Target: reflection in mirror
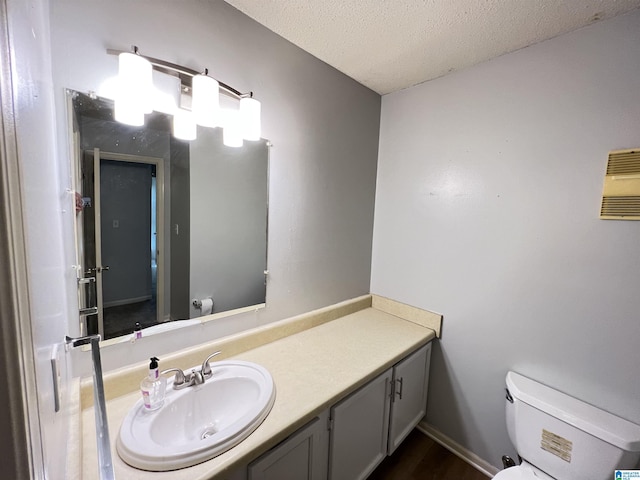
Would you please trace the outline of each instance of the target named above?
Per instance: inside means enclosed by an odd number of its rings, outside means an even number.
[[[114,121],[112,101],[69,90],[69,102],[72,113],[72,138],[76,195],[76,237],[78,260],[82,273],[80,282],[81,328],[85,333],[100,333],[104,339],[131,334],[138,324],[143,328],[162,323],[264,305],[266,300],[266,278],[268,183],[268,141],[246,142],[240,149],[223,146],[221,129],[199,128],[196,141],[184,142],[171,137],[171,117],[155,112],[147,116],[145,127],[132,127]]]

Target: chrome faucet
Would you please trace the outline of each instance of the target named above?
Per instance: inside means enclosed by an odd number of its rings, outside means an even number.
[[[205,359],[200,370],[194,369],[190,372],[185,374],[185,372],[178,368],[172,368],[162,371],[161,375],[172,373],[175,375],[173,385],[173,390],[178,390],[192,386],[202,384],[213,375],[209,361],[214,357],[222,353],[219,351],[212,354]]]
[[[219,351],[208,356],[203,363],[202,367],[201,368],[201,372],[203,377],[203,381],[209,378],[213,375],[209,361],[214,357],[222,353]]]
[[[190,386],[186,382],[186,378],[184,373],[181,369],[177,368],[171,368],[160,372],[162,373],[159,374],[163,375],[174,372],[174,377],[173,388],[176,390]]]
[[[192,384],[194,385],[198,385],[202,384],[206,381],[205,380],[201,372],[194,369],[191,373]]]

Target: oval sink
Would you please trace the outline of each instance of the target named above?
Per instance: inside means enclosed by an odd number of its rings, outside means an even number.
[[[210,363],[213,375],[202,384],[178,390],[172,390],[172,383],[168,382],[164,404],[158,411],[146,411],[140,399],[123,420],[116,444],[119,456],[131,466],[149,471],[165,471],[188,467],[220,455],[246,438],[259,426],[269,413],[275,400],[275,387],[271,376],[268,371],[259,365],[248,362],[231,360]]]

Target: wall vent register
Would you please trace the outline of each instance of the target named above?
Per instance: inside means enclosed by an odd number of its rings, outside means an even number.
[[[624,150],[618,150],[609,152],[606,174],[604,182],[602,201],[600,215],[600,219],[640,220],[640,148]]]

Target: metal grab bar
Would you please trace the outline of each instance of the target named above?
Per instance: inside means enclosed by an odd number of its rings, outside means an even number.
[[[91,347],[93,370],[94,402],[94,406],[96,429],[97,448],[100,480],[115,480],[115,476],[110,447],[110,440],[107,420],[106,403],[100,354],[99,343],[101,338],[99,334],[73,338],[66,336],[66,344],[76,347],[91,343]]]

